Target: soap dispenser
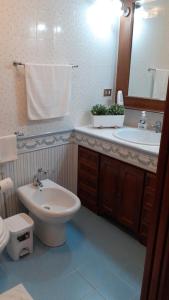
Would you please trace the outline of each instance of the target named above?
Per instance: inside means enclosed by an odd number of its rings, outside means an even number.
[[[147,122],[146,115],[146,111],[142,111],[140,120],[138,124],[138,128],[141,129],[147,129]]]

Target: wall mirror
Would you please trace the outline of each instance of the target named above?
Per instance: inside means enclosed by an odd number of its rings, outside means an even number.
[[[129,17],[122,16],[121,19],[120,28],[119,49],[117,75],[117,90],[123,90],[125,98],[125,106],[134,109],[144,109],[152,111],[164,111],[167,89],[169,74],[169,25],[169,4],[168,0],[142,0],[138,1],[126,0],[124,4],[131,8]]]

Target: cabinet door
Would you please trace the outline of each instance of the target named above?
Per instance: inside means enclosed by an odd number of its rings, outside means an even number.
[[[119,161],[103,155],[101,155],[100,171],[99,186],[99,203],[100,211],[101,213],[109,215],[115,218],[116,217],[117,205],[117,201],[119,194],[119,175],[120,165],[121,165]]]
[[[142,212],[141,216],[140,229],[140,238],[143,244],[147,244],[148,231],[151,219],[152,209],[155,197],[156,179],[156,175],[148,172],[147,171],[145,181],[145,185],[143,199]]]
[[[96,212],[98,211],[98,183],[99,161],[99,154],[96,152],[83,147],[79,146],[78,157],[78,195],[83,205]]]
[[[117,221],[133,231],[133,232],[138,233],[139,229],[139,225],[141,209],[141,205],[144,185],[144,171],[136,167],[123,163],[121,163],[120,178],[120,196],[118,202],[118,206]]]

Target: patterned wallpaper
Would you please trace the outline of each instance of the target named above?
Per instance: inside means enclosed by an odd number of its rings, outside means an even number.
[[[118,29],[119,21],[117,20],[113,27],[111,35],[108,39],[100,39],[94,36],[87,22],[86,13],[93,1],[77,0],[72,1],[62,0],[0,0],[0,106],[0,136],[20,130],[26,134],[34,134],[62,129],[71,128],[75,125],[83,125],[89,123],[90,116],[89,111],[90,107],[96,103],[105,103],[112,98],[103,98],[103,88],[114,88],[118,38]],[[14,60],[23,62],[44,63],[78,64],[80,68],[73,70],[71,107],[70,112],[70,116],[63,118],[37,122],[30,122],[27,118],[24,67],[15,68],[11,65]]]

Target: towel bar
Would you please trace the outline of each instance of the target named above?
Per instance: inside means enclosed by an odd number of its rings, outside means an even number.
[[[148,72],[155,71],[157,70],[154,68],[148,68],[148,70],[147,68]]]
[[[17,67],[20,66],[24,66],[25,68],[25,64],[23,63],[14,61],[13,64],[13,66]],[[77,68],[80,66],[76,65],[72,65],[72,68]]]
[[[17,67],[18,66],[25,66],[25,64],[22,64],[24,63],[14,61],[13,64],[13,66]]]
[[[20,131],[17,131],[13,133],[18,137],[23,137],[24,135],[24,133]]]

